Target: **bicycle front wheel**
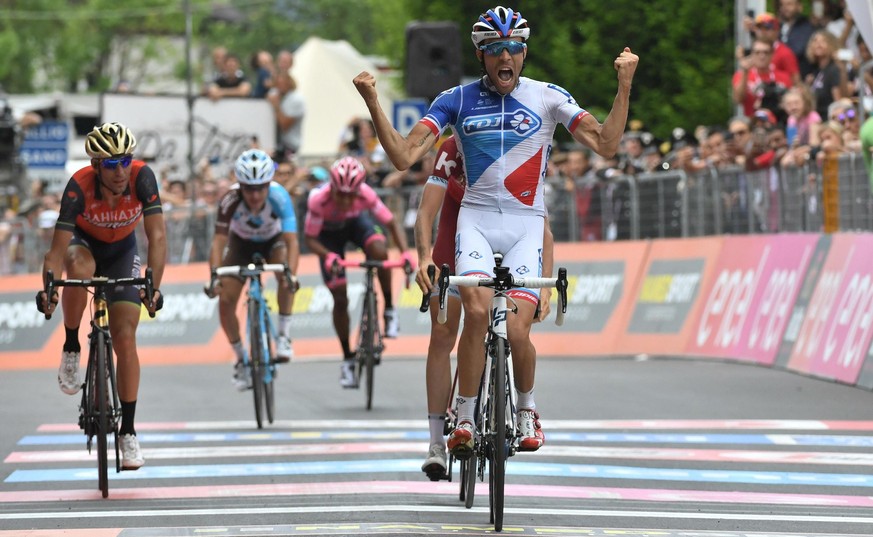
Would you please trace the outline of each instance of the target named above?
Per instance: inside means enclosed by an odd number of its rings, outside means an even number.
[[[264,390],[265,407],[267,419],[271,425],[274,421],[274,391],[275,367],[271,358],[269,365],[265,365],[262,370],[262,375]],[[270,330],[266,328],[266,322],[264,322],[265,329],[262,333],[265,344],[263,347],[265,353],[269,353],[271,348],[271,341]],[[264,311],[263,315],[269,315],[269,312]]]
[[[96,425],[95,430],[97,438],[98,480],[98,486],[103,498],[108,497],[108,450],[109,414],[107,372],[107,361],[112,358],[106,354],[110,351],[104,332],[98,331],[96,338],[96,343],[92,348],[91,352],[96,354],[94,363],[96,367],[92,368],[92,387],[97,387],[90,392],[96,397],[94,404]]]
[[[376,345],[376,341],[378,326],[377,321],[375,297],[372,293],[368,293],[365,301],[361,325],[361,334],[359,350],[359,369],[360,373],[359,377],[365,377],[365,387],[366,407],[367,411],[372,409],[372,405],[374,381],[374,372]]]
[[[262,356],[263,350],[261,321],[259,316],[258,303],[253,300],[249,300],[248,307],[248,311],[250,363],[249,363],[251,378],[256,421],[258,430],[263,428],[263,415],[264,390],[262,364],[263,364]]]
[[[503,520],[505,476],[509,437],[506,424],[507,390],[511,388],[507,382],[506,359],[506,341],[496,336],[492,341],[494,347],[494,357],[492,369],[494,375],[490,386],[491,414],[491,442],[489,448],[489,493],[491,508],[491,519],[497,532],[502,531]]]

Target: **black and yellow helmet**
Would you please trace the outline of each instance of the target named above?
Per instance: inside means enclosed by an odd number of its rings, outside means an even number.
[[[113,122],[108,122],[95,128],[86,136],[85,150],[90,157],[99,159],[116,157],[117,156],[131,154],[136,146],[136,139],[130,130],[121,123]]]

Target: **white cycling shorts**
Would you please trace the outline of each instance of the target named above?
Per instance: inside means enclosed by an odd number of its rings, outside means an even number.
[[[455,245],[456,273],[460,275],[490,277],[494,275],[494,253],[504,254],[502,265],[509,267],[512,274],[517,277],[542,277],[542,261],[544,222],[544,217],[540,215],[521,215],[482,211],[462,206],[458,216]],[[508,296],[518,299],[524,299],[536,305],[539,300],[539,289],[521,288],[510,292]]]

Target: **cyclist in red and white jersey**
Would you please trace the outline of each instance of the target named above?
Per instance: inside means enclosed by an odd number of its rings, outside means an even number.
[[[320,257],[322,277],[333,297],[333,324],[341,346],[344,359],[341,368],[340,384],[345,388],[357,388],[354,372],[355,354],[350,348],[347,285],[345,271],[340,267],[337,272],[331,271],[335,261],[344,257],[347,243],[351,242],[364,251],[368,259],[384,260],[388,258],[387,241],[382,229],[373,222],[373,217],[389,232],[402,257],[414,265],[414,259],[407,249],[405,237],[391,212],[371,187],[365,183],[366,169],[355,157],[348,156],[335,161],[330,170],[330,182],[310,194],[304,228],[305,239],[308,249]],[[397,315],[393,305],[390,269],[380,269],[377,274],[385,303],[384,315],[385,336],[391,338],[397,337],[399,330]]]
[[[457,219],[466,185],[463,170],[462,156],[452,135],[441,144],[436,156],[434,167],[422,193],[415,225],[416,247],[419,259],[419,267],[416,280],[423,293],[430,294],[431,330],[426,365],[426,376],[428,419],[430,436],[430,446],[422,470],[430,477],[442,476],[447,470],[446,441],[444,435],[445,410],[448,406],[452,383],[450,355],[457,338],[461,307],[460,294],[456,286],[450,286],[448,293],[446,324],[441,324],[436,321],[438,310],[438,289],[431,283],[427,273],[427,267],[432,265],[438,268],[447,263],[454,274],[455,236],[457,228]],[[544,226],[543,249],[543,276],[550,276],[553,268],[553,237],[547,220]],[[551,289],[545,288],[539,298],[538,320],[545,320],[550,310]],[[439,216],[436,237],[432,242],[431,237],[438,212]]]
[[[140,277],[141,266],[134,229],[142,218],[148,242],[147,266],[152,268],[155,288],[154,300],[145,306],[152,313],[161,308],[163,297],[159,290],[167,255],[166,232],[155,173],[145,163],[131,157],[137,141],[130,130],[120,123],[106,123],[93,129],[86,137],[86,152],[91,158],[90,165],[75,172],[65,188],[50,248],[44,258],[43,275],[50,271],[59,279],[64,271],[69,279],[88,279],[97,275],[112,278]],[[122,415],[119,438],[123,470],[137,470],[144,462],[134,425],[134,420],[140,380],[140,367],[136,345],[136,332],[146,291],[129,286],[108,289],[110,334],[118,361],[117,376]],[[58,377],[61,391],[73,395],[83,387],[79,372],[81,350],[78,333],[88,296],[85,288],[65,287],[61,301],[66,335]],[[37,307],[42,313],[53,313],[58,296],[47,297],[41,290],[37,295]]]
[[[627,46],[614,61],[619,87],[610,112],[602,124],[579,105],[566,90],[556,85],[521,77],[531,29],[521,13],[499,6],[484,12],[473,25],[471,37],[485,75],[478,81],[446,90],[434,100],[423,119],[404,137],[395,129],[378,102],[374,76],[363,71],[353,81],[369,110],[380,141],[395,168],[403,171],[429,151],[445,128],[452,128],[463,156],[467,186],[458,219],[456,270],[461,275],[491,276],[494,251],[504,254],[504,263],[516,276],[540,276],[545,209],[543,201],[544,175],[556,126],[562,123],[576,140],[608,158],[617,152],[627,119],[631,84],[639,59]],[[447,443],[458,458],[471,456],[473,445],[473,417],[484,360],[484,341],[489,319],[490,289],[461,288],[465,320],[458,351],[459,383],[459,424]],[[534,451],[544,443],[534,399],[536,352],[530,340],[530,329],[538,299],[537,290],[518,289],[513,294],[518,304],[518,313],[509,320],[508,334],[512,346],[519,407],[520,450]]]

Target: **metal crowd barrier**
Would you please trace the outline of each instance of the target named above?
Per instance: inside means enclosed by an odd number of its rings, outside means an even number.
[[[546,196],[553,233],[557,242],[576,242],[586,240],[612,241],[734,234],[825,231],[823,168],[812,162],[801,167],[773,168],[751,172],[740,168],[710,169],[691,175],[679,170],[637,175],[620,175],[596,182],[574,192],[565,191],[563,178],[550,182]],[[859,154],[846,154],[836,158],[836,211],[839,231],[873,231],[873,198],[865,165]],[[207,207],[165,208],[169,263],[179,264],[204,261],[208,259],[215,219],[215,209]],[[39,271],[50,240],[51,230],[39,229],[33,219],[16,218],[0,222],[0,274]],[[418,203],[419,186],[408,186],[400,189],[376,189],[404,227],[411,245],[415,209]],[[305,196],[294,200],[301,237],[305,218]],[[137,232],[141,256],[145,259],[147,243],[141,225]],[[306,253],[305,241],[300,240],[301,250]]]

